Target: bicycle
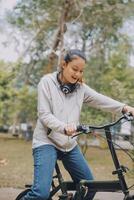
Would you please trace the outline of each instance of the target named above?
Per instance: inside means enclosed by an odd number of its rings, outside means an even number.
[[[113,143],[112,138],[112,134],[110,128],[114,126],[120,122],[123,118],[126,121],[130,121],[134,120],[134,117],[130,114],[124,114],[124,115],[120,117],[117,121],[101,126],[80,125],[77,128],[77,132],[79,133],[71,137],[75,137],[81,134],[88,134],[95,130],[102,129],[104,129],[107,143],[108,145],[115,168],[115,169],[112,173],[113,175],[117,175],[118,180],[102,181],[94,181],[82,180],[77,184],[76,184],[72,181],[64,181],[60,168],[57,162],[56,163],[55,168],[56,174],[53,178],[52,185],[49,198],[48,200],[54,200],[55,194],[61,190],[61,195],[59,195],[58,199],[61,200],[73,200],[74,194],[74,193],[77,194],[75,200],[83,200],[85,196],[87,189],[92,192],[121,192],[125,195],[124,196],[123,200],[134,200],[134,195],[130,195],[130,192],[125,179],[124,173],[128,172],[127,171],[127,167],[120,165],[116,152],[115,147],[115,143]],[[22,192],[17,196],[16,200],[20,200],[30,189],[31,185],[26,185],[27,189]],[[55,180],[58,180],[58,184],[55,184]]]

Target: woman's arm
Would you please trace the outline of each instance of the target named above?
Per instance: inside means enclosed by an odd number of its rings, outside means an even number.
[[[59,132],[63,132],[64,134],[64,131],[65,123],[59,120],[53,115],[52,111],[51,98],[49,88],[47,82],[47,80],[43,78],[43,80],[42,78],[38,85],[38,116],[43,125],[51,129]]]
[[[109,97],[99,93],[94,90],[85,84],[84,85],[84,91],[85,89],[84,98],[84,102],[89,104],[92,108],[93,107],[109,112],[116,113],[121,113],[125,104],[115,100]]]

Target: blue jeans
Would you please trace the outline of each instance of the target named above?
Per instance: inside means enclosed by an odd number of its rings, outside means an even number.
[[[57,159],[61,159],[65,168],[69,173],[73,180],[73,181],[78,182],[83,179],[89,180],[93,180],[93,176],[89,167],[85,159],[78,146],[77,146],[72,150],[70,152],[66,152],[66,153],[56,149],[54,146],[50,145],[43,145],[33,150],[34,164],[34,180],[33,185],[30,192],[26,195],[24,199],[27,200],[47,200],[49,197],[51,185],[53,174],[55,168],[55,164],[57,160]],[[94,195],[96,195],[94,193],[90,193],[89,192],[87,200],[92,200]]]

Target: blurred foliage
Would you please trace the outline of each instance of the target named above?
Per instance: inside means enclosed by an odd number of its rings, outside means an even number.
[[[34,89],[27,86],[22,87],[18,93],[18,107],[19,111],[18,116],[20,120],[21,118],[21,122],[28,122],[35,121],[37,117],[36,109],[37,105],[37,95]]]
[[[4,68],[5,64],[1,64],[1,69],[3,69],[0,74],[0,95],[1,101],[0,103],[1,115],[0,119],[2,123],[12,123],[15,119],[19,122],[26,121],[35,121],[37,115],[36,112],[36,87],[39,80],[47,71],[52,71],[56,69],[58,64],[58,58],[55,59],[53,66],[49,66],[49,56],[53,49],[54,42],[57,38],[55,37],[61,23],[65,23],[67,29],[63,35],[63,49],[74,48],[79,48],[84,50],[87,56],[87,64],[85,72],[85,81],[93,88],[102,93],[129,104],[134,105],[134,86],[134,69],[129,66],[129,57],[132,50],[131,43],[128,37],[118,30],[122,27],[124,22],[130,18],[134,17],[134,2],[130,0],[98,0],[94,1],[84,0],[64,0],[66,1],[60,0],[25,0],[17,2],[18,3],[12,12],[8,13],[7,18],[14,28],[20,31],[21,36],[24,41],[25,50],[23,54],[15,64],[11,71],[5,72]],[[113,116],[85,106],[82,113],[81,118],[82,121],[96,123],[101,123],[106,120],[111,120]],[[57,46],[55,53],[57,56],[61,50],[61,37],[60,42]],[[66,17],[64,22],[60,22],[63,12],[64,14],[66,9]],[[67,4],[71,2],[69,9],[67,9]],[[72,31],[69,36],[69,30]],[[70,44],[70,39],[72,39]]]
[[[12,102],[12,99],[15,95],[15,89],[12,87],[13,83],[13,79],[15,78],[15,74],[12,70],[10,66],[10,64],[5,64],[4,62],[0,62],[0,125],[5,124],[7,124],[10,117],[11,117],[10,114],[10,110]]]
[[[37,96],[36,92],[34,88],[27,85],[22,85],[21,88],[18,83],[18,79],[16,79],[16,72],[11,64],[6,64],[8,63],[1,62],[0,65],[0,126],[5,125],[10,125],[16,121],[16,123],[25,122],[32,122],[36,120],[36,102]]]

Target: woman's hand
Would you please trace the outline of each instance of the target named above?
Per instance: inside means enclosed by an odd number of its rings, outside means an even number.
[[[65,129],[65,134],[69,136],[73,136],[76,132],[76,125],[74,124],[68,124],[67,126],[66,124],[64,131]]]
[[[125,113],[131,113],[134,117],[134,107],[132,107],[127,105],[126,104],[123,108],[122,112]]]

